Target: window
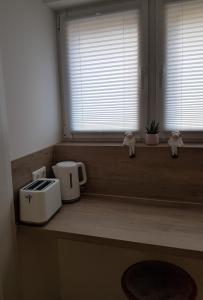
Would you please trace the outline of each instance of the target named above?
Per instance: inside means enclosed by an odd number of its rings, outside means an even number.
[[[74,20],[67,22],[67,37],[68,45],[67,49],[70,75],[70,88],[71,114],[72,118],[71,127],[74,132],[93,131],[112,131],[139,130],[139,25],[139,15],[137,10],[132,10],[117,13],[102,15]]]
[[[126,130],[135,130],[138,138],[144,138],[144,126],[147,120],[157,119],[161,124],[161,135],[165,140],[171,130],[181,130],[184,134],[184,139],[203,139],[203,0],[131,0],[113,1],[105,1],[101,4],[67,10],[60,13],[61,26],[60,35],[61,63],[63,78],[64,110],[65,114],[64,123],[66,137],[76,139],[91,138],[121,138]]]
[[[141,31],[142,23],[141,6],[139,1],[130,1],[121,8],[116,5],[108,6],[103,9],[103,7],[95,8],[94,12],[86,15],[83,13],[79,16],[73,17],[66,13],[64,17],[63,28],[63,35],[64,45],[63,60],[68,64],[64,74],[65,80],[64,85],[67,89],[65,100],[69,114],[66,118],[66,127],[72,136],[83,133],[122,133],[128,130],[139,131],[141,127],[144,117],[141,113],[143,105],[143,83],[141,87],[142,69],[142,55],[141,51],[142,43]]]
[[[165,8],[166,16],[166,30],[165,61],[165,84],[164,97],[165,101],[164,118],[164,125],[166,130],[178,129],[184,131],[199,131],[203,130],[203,1],[197,0],[189,1],[186,0],[182,1],[175,1],[167,3]]]

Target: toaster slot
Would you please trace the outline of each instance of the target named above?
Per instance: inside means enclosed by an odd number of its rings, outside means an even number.
[[[29,191],[34,190],[35,190],[35,188],[43,182],[42,180],[38,180],[36,181],[33,183],[32,183],[24,188],[22,189],[25,190],[31,190]]]
[[[43,181],[40,185],[39,184],[35,190],[36,191],[40,191],[46,188],[51,184],[54,182],[52,181],[47,181],[49,180],[45,181]]]
[[[50,185],[54,183],[53,181],[49,180],[37,180],[36,182],[32,183],[23,189],[23,190],[30,191],[41,191],[48,187]]]

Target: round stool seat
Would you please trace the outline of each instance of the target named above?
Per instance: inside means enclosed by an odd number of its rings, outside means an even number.
[[[128,299],[133,300],[195,300],[197,293],[197,288],[195,283],[191,276],[185,271],[181,268],[172,264],[166,262],[156,261],[145,261],[138,263],[131,266],[125,271],[122,277],[122,288]]]

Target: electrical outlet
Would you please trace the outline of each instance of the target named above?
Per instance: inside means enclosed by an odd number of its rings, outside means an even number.
[[[33,173],[32,171],[32,179],[35,180],[42,178],[46,178],[46,168],[44,165],[43,167],[39,169],[34,171]]]

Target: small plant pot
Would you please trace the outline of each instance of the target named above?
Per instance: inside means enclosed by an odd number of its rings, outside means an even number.
[[[159,136],[158,132],[157,134],[147,134],[146,132],[145,139],[145,143],[148,145],[158,145],[159,143]]]

